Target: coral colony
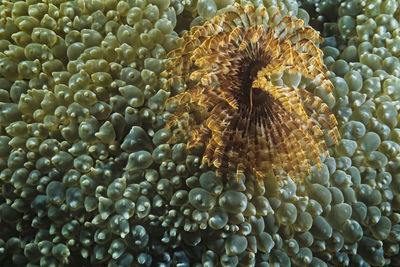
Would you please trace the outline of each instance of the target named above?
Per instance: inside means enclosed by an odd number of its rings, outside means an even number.
[[[400,29],[400,8],[397,0],[298,0],[186,0],[74,0],[2,1],[0,5],[0,266],[278,266],[400,266],[400,233]]]

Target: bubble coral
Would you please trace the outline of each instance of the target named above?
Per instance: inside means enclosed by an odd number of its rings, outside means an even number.
[[[173,133],[164,127],[172,107],[165,104],[170,94],[177,95],[185,89],[185,83],[173,83],[168,89],[162,86],[167,80],[160,77],[167,53],[178,47],[179,33],[232,9],[233,0],[130,0],[126,1],[106,0],[47,1],[29,0],[25,1],[3,1],[0,5],[0,266],[278,266],[399,266],[400,230],[400,89],[399,34],[400,8],[397,0],[347,0],[339,5],[336,0],[313,0],[307,1],[320,9],[310,15],[293,0],[240,1],[241,6],[254,5],[255,12],[266,7],[269,19],[279,10],[281,15],[304,19],[305,26],[321,13],[324,25],[335,31],[323,30],[324,41],[320,46],[324,53],[324,63],[331,73],[335,103],[303,76],[299,85],[325,101],[335,115],[342,138],[337,146],[326,141],[331,157],[321,159],[321,170],[312,165],[311,172],[300,185],[287,178],[280,185],[272,178],[259,185],[254,174],[246,171],[238,181],[216,175],[215,166],[201,166],[202,150],[188,149],[185,143],[167,144]],[[292,84],[290,75],[282,74],[282,84]],[[342,41],[336,36],[334,32],[342,34]]]
[[[235,2],[232,9],[214,17],[202,26],[192,27],[183,37],[183,46],[167,54],[171,59],[166,63],[163,75],[170,77],[165,86],[170,86],[178,81],[184,81],[189,89],[171,98],[169,102],[178,101],[178,106],[169,122],[169,127],[177,126],[170,142],[182,141],[185,134],[190,131],[188,147],[205,146],[203,162],[221,169],[237,170],[237,178],[248,167],[255,172],[260,183],[271,171],[279,181],[282,170],[293,178],[301,178],[310,173],[310,165],[321,165],[320,157],[329,155],[321,127],[332,141],[337,144],[339,135],[335,118],[327,104],[307,90],[301,80],[308,80],[307,86],[319,87],[330,101],[334,101],[331,83],[321,57],[322,51],[316,46],[323,40],[312,27],[304,26],[303,20],[281,15],[278,9],[269,20],[266,7],[255,9],[252,5],[242,6]]]

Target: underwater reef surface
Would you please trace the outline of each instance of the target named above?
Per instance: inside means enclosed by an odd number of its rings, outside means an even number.
[[[400,29],[400,8],[397,0],[371,1],[240,1],[240,5],[265,6],[270,13],[279,8],[281,14],[303,19],[320,32],[325,39],[321,47],[324,53],[324,63],[330,71],[335,101],[329,101],[317,87],[312,92],[326,101],[336,117],[341,137],[338,145],[327,143],[331,157],[323,159],[321,171],[312,166],[310,175],[300,185],[285,176],[280,184],[270,178],[261,186],[252,172],[244,172],[238,182],[228,174],[217,177],[216,169],[202,166],[202,151],[187,149],[185,143],[167,144],[173,133],[165,126],[171,110],[166,103],[170,96],[185,90],[185,84],[177,84],[168,91],[162,76],[166,54],[183,44],[179,38],[188,28],[202,24],[230,7],[234,0],[203,0],[195,1],[163,0],[106,0],[46,1],[29,0],[25,1],[2,1],[0,11],[0,266],[249,266],[270,266],[278,263],[283,266],[398,266],[400,237]]]

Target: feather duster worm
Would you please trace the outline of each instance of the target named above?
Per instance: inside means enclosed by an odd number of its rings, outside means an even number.
[[[212,164],[221,170],[235,170],[239,173],[248,168],[254,171],[260,184],[270,172],[280,181],[281,170],[294,179],[303,178],[310,170],[310,165],[316,164],[319,168],[321,162],[320,155],[329,156],[322,128],[334,143],[338,143],[337,121],[326,104],[318,97],[298,85],[301,79],[309,79],[312,85],[321,89],[332,99],[332,84],[327,78],[327,71],[321,59],[322,51],[315,45],[323,40],[314,29],[304,26],[303,20],[281,15],[278,11],[269,19],[265,8],[255,10],[252,6],[242,7],[235,3],[233,10],[220,14],[201,26],[194,27],[184,34],[182,47],[169,53],[163,74],[168,79],[165,86],[171,89],[178,83],[186,83],[187,91],[177,93],[170,101],[176,101],[178,106],[167,126],[175,129],[169,143],[188,140],[188,146],[205,146],[203,163]],[[289,85],[282,81],[282,74],[292,78]]]

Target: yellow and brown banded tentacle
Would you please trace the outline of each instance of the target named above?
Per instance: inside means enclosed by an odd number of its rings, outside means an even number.
[[[178,107],[167,125],[179,129],[177,139],[188,133],[188,147],[201,146],[205,148],[202,162],[217,167],[219,172],[232,171],[236,172],[238,177],[247,169],[254,171],[260,184],[270,172],[280,181],[280,173],[284,170],[292,179],[300,180],[310,172],[310,165],[321,165],[321,155],[328,155],[324,137],[324,131],[337,144],[339,136],[336,120],[326,104],[321,99],[295,84],[275,83],[274,79],[278,79],[283,73],[299,75],[324,91],[331,98],[332,83],[328,79],[328,73],[321,59],[322,52],[317,46],[323,39],[310,27],[305,26],[303,20],[281,15],[277,10],[269,20],[265,8],[255,10],[252,6],[243,7],[234,3],[234,9],[216,16],[202,26],[196,26],[184,34],[182,47],[169,53],[170,60],[165,64],[164,76],[168,77],[167,87],[177,81],[184,81],[187,85],[186,91],[172,97],[183,107]]]

